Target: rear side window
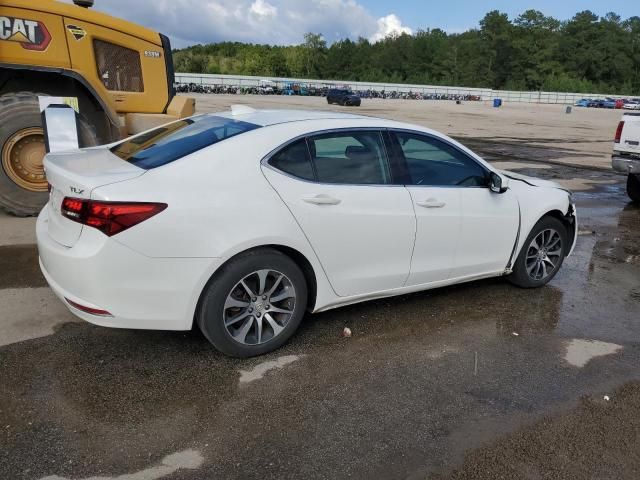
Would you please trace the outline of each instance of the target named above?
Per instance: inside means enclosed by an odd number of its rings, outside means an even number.
[[[314,173],[305,139],[301,139],[289,145],[277,153],[270,159],[269,164],[282,171],[296,177],[307,180],[314,181]]]
[[[323,183],[346,184],[390,184],[390,177],[384,147],[380,131],[349,131],[324,134],[308,138],[308,145],[317,176],[317,181]]]
[[[123,159],[143,169],[152,169],[169,163],[213,144],[234,136],[260,127],[259,125],[222,117],[206,115],[177,121],[131,138],[120,143],[111,148],[111,152]]]

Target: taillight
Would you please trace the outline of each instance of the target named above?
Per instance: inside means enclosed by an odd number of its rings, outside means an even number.
[[[61,208],[61,214],[71,220],[97,229],[108,236],[112,236],[140,223],[150,218],[166,209],[168,204],[160,203],[136,202],[109,202],[69,197],[64,197]]]
[[[620,143],[623,130],[625,122],[624,121],[620,121],[616,130],[614,142],[616,143]]]

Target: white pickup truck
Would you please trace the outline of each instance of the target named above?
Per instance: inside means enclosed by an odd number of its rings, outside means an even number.
[[[615,138],[614,149],[612,157],[612,165],[614,170],[628,175],[627,184],[627,192],[632,201],[640,204],[640,113],[625,113],[617,128]]]

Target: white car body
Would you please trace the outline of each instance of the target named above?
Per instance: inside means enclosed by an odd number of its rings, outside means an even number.
[[[312,268],[315,296],[309,309],[316,312],[369,299],[398,295],[508,273],[530,230],[544,215],[573,216],[575,212],[569,193],[554,183],[499,171],[456,141],[427,128],[382,119],[338,113],[237,108],[230,112],[210,114],[257,124],[258,128],[218,142],[160,167],[144,170],[121,159],[108,150],[112,145],[46,155],[45,170],[52,188],[51,199],[37,219],[37,235],[41,269],[53,290],[75,315],[97,325],[123,328],[185,330],[192,328],[199,298],[212,275],[233,257],[255,247],[274,246],[303,260]],[[487,171],[498,173],[508,188],[503,194],[494,193],[487,187],[442,187],[391,185],[348,185],[315,183],[294,178],[268,165],[268,156],[292,139],[322,131],[365,129],[413,131],[445,141],[466,153]],[[60,215],[62,197],[111,201],[162,202],[169,206],[163,212],[112,237]],[[94,315],[76,305],[107,311],[110,315]]]

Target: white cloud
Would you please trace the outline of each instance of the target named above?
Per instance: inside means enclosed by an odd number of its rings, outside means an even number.
[[[275,17],[277,14],[277,9],[278,8],[263,0],[255,0],[251,5],[250,12],[260,17]]]
[[[393,35],[399,35],[404,33],[408,34],[412,34],[412,30],[408,27],[402,25],[400,18],[394,14],[389,14],[389,15],[382,17],[377,20],[377,31],[370,37],[370,41],[375,42],[382,40],[387,37]]]
[[[364,37],[377,41],[392,33],[411,32],[394,13],[376,20],[372,13],[356,0],[136,0],[96,0],[94,9],[146,26],[169,36],[174,47],[183,47],[191,44],[230,41],[277,44],[287,45],[301,43],[306,32],[322,33],[329,43],[339,39]]]

